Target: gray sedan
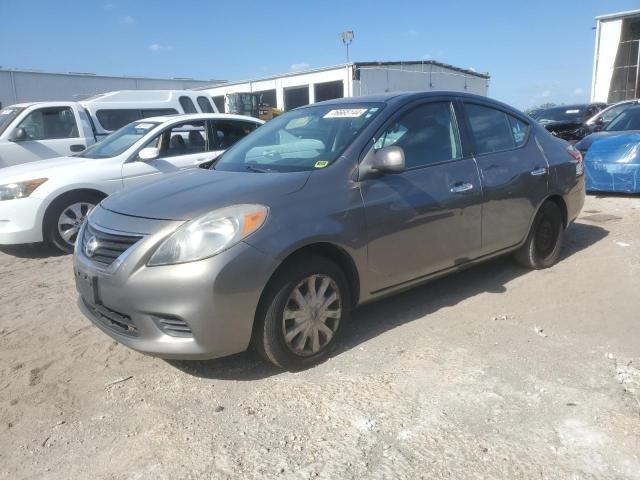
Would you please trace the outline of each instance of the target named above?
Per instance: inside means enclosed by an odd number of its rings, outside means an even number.
[[[110,196],[94,209],[79,235],[74,262],[80,308],[91,321],[111,337],[136,350],[166,358],[191,359],[213,358],[240,352],[252,345],[267,359],[282,368],[295,369],[315,364],[327,356],[354,307],[500,255],[511,253],[529,268],[547,268],[558,260],[564,231],[581,210],[585,194],[583,164],[580,153],[515,109],[483,97],[443,92],[396,94],[329,101],[293,110],[271,121],[233,146],[209,169],[199,169],[168,176],[156,182]]]

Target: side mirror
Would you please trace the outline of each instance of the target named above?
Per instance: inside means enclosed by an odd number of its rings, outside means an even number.
[[[138,154],[138,158],[142,161],[148,161],[156,159],[160,156],[160,151],[158,148],[154,147],[148,147],[141,150],[140,150]]]
[[[371,169],[381,173],[399,173],[405,171],[405,158],[403,148],[396,146],[389,146],[376,151],[371,163]]]
[[[28,135],[26,131],[23,127],[19,127],[15,129],[14,129],[9,138],[10,141],[17,142],[23,141],[28,139]]]

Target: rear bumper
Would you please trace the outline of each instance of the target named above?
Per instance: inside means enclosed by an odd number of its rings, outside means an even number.
[[[8,245],[38,242],[43,241],[42,223],[44,210],[43,205],[43,200],[37,198],[29,197],[12,200],[0,201],[0,245]]]
[[[98,301],[96,306],[80,296],[78,305],[83,314],[106,334],[128,347],[146,354],[173,359],[207,359],[225,356],[246,350],[250,341],[255,314],[262,291],[275,267],[275,262],[251,246],[241,243],[213,257],[195,262],[177,265],[147,267],[146,262],[158,241],[152,236],[144,239],[134,246],[115,272],[108,273],[99,268],[78,248],[73,258],[75,275],[86,275],[96,280]],[[167,322],[180,328],[180,335],[165,328]]]
[[[567,225],[570,225],[579,215],[584,205],[586,196],[585,179],[585,175],[581,175],[571,189],[563,196],[567,209]]]

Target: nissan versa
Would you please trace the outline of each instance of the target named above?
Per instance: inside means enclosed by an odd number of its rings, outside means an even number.
[[[271,121],[227,150],[209,169],[198,169],[170,175],[151,184],[118,192],[95,207],[79,233],[74,262],[80,308],[91,321],[114,339],[138,351],[166,358],[187,359],[214,358],[243,351],[251,344],[271,362],[286,369],[302,368],[324,359],[335,343],[351,309],[359,305],[510,251],[528,268],[547,268],[558,259],[565,228],[575,219],[583,205],[585,192],[582,157],[579,152],[515,109],[487,98],[462,94],[435,92],[394,94],[329,101],[293,110]]]

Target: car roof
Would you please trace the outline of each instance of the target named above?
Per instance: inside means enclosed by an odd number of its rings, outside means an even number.
[[[178,114],[162,116],[148,117],[136,121],[141,122],[175,123],[185,121],[216,120],[237,120],[248,121],[260,124],[265,122],[261,120],[253,117],[232,114],[214,113],[197,113],[193,114]]]

